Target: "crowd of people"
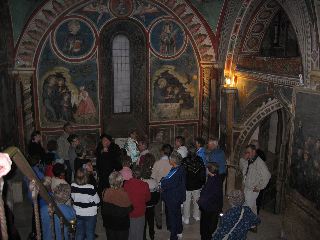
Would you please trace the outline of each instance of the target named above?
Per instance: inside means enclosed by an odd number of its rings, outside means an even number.
[[[162,230],[163,213],[165,216],[167,229],[170,233],[170,240],[182,239],[183,225],[191,224],[191,220],[200,222],[200,230],[201,240],[222,239],[246,239],[247,231],[257,226],[260,221],[257,215],[256,200],[260,191],[266,187],[270,178],[270,174],[263,160],[258,156],[255,145],[249,145],[246,149],[244,156],[240,161],[240,167],[243,173],[243,180],[244,191],[234,190],[228,196],[231,207],[225,214],[221,214],[223,206],[223,183],[227,174],[226,158],[223,150],[219,148],[218,139],[209,139],[205,148],[205,139],[197,138],[192,146],[185,146],[185,139],[181,136],[175,136],[175,147],[164,143],[160,149],[150,148],[147,140],[139,138],[137,131],[133,130],[129,132],[127,141],[121,149],[108,134],[102,134],[96,150],[96,165],[87,157],[86,152],[70,123],[65,123],[64,132],[57,141],[53,140],[48,141],[46,151],[42,145],[40,132],[36,131],[32,134],[28,150],[29,154],[30,164],[35,172],[68,220],[76,219],[76,240],[87,240],[96,239],[95,230],[98,212],[100,211],[108,240],[137,240],[156,239],[155,227]],[[39,199],[43,240],[52,239],[52,232],[50,226],[49,208],[44,200]],[[57,239],[62,239],[59,219],[55,216],[55,234]],[[33,223],[33,230],[30,238],[35,237],[36,231]],[[66,225],[64,239],[69,239]]]

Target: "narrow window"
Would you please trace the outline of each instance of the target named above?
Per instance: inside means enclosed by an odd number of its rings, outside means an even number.
[[[124,35],[118,35],[113,39],[112,50],[112,55],[114,79],[113,78],[114,84],[114,113],[126,113],[130,112],[130,73],[129,50],[129,42],[128,38]]]

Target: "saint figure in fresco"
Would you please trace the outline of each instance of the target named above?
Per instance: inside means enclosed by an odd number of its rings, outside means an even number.
[[[49,75],[44,81],[42,95],[43,103],[44,107],[45,117],[50,121],[55,121],[57,120],[57,116],[54,107],[54,102],[53,100],[55,96],[56,89],[56,85],[57,81],[55,75],[51,74],[53,75]]]
[[[125,5],[124,0],[119,0],[118,7],[117,5],[116,10],[119,15],[123,15],[127,13],[126,12],[127,10]]]
[[[63,50],[64,53],[71,56],[78,56],[84,53],[85,51],[85,43],[84,38],[80,31],[81,25],[80,27],[80,22],[77,20],[72,20],[68,22],[68,28],[69,32],[66,37]]]
[[[76,114],[81,117],[86,117],[94,116],[96,113],[96,109],[94,104],[88,92],[86,91],[84,86],[81,86],[80,88],[79,99],[79,103]]]
[[[166,102],[167,88],[167,83],[166,79],[162,78],[159,78],[155,84],[154,89],[154,103],[156,104],[160,103],[164,103]]]
[[[160,53],[167,56],[172,55],[174,55],[176,52],[176,42],[175,37],[176,39],[176,33],[173,29],[173,25],[172,22],[166,21],[163,26],[162,31],[160,35]]]

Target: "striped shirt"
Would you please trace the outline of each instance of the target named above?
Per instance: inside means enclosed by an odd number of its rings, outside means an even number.
[[[77,183],[72,183],[71,186],[71,196],[73,200],[73,206],[76,212],[76,215],[81,216],[93,216],[97,215],[97,205],[99,204],[100,200],[100,199],[93,185],[89,184],[81,185],[75,184]]]

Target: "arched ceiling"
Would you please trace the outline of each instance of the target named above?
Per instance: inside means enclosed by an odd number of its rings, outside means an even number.
[[[16,47],[15,63],[16,67],[31,67],[34,65],[34,61],[37,50],[41,42],[48,33],[57,23],[61,17],[67,14],[74,8],[82,4],[89,3],[85,0],[64,0],[60,1],[54,0],[47,0],[44,4],[40,6],[27,23],[23,32],[21,35]],[[156,4],[171,14],[183,24],[189,33],[194,43],[201,61],[206,62],[214,62],[216,58],[216,54],[214,48],[216,39],[210,28],[201,15],[196,10],[193,6],[189,5],[188,1],[180,0],[152,0],[152,3]]]
[[[259,52],[264,36],[268,28],[270,23],[274,17],[281,7],[278,3],[278,2],[274,0],[269,0],[271,1],[267,1],[263,2],[261,6],[253,17],[251,22],[245,34],[245,37],[243,43],[242,42],[241,52],[245,54],[253,54]]]
[[[243,52],[252,53],[256,52],[259,48],[263,39],[264,34],[274,15],[276,14],[280,7],[284,10],[291,22],[296,33],[302,58],[303,70],[303,77],[305,80],[305,84],[309,84],[309,79],[308,75],[313,67],[317,66],[319,59],[319,46],[312,43],[316,38],[316,34],[312,25],[305,1],[301,0],[284,1],[278,0],[269,0],[265,1],[259,0],[244,0],[239,10],[238,15],[234,23],[228,45],[228,50],[226,55],[225,68],[225,75],[233,75],[236,67],[239,54]]]

